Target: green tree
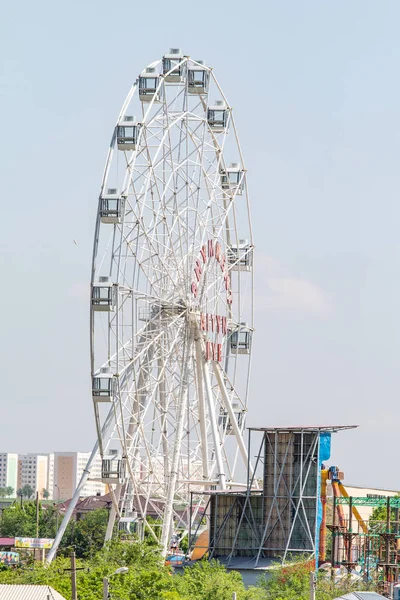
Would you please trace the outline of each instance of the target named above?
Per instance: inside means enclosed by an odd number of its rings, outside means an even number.
[[[140,542],[137,540],[125,543],[118,540],[112,540],[102,547],[100,551],[96,554],[95,563],[107,565],[111,563],[120,566],[130,566],[134,565],[141,568],[164,568],[165,562],[161,555],[159,547],[155,547],[152,541],[148,541]]]
[[[0,535],[7,537],[32,537],[36,535],[36,503],[33,501],[25,501],[22,506],[17,502],[3,511],[0,520]],[[39,536],[44,537],[53,538],[56,533],[59,520],[57,507],[39,504]]]
[[[258,582],[258,589],[250,588],[249,593],[251,598],[263,600],[309,600],[309,581],[310,573],[314,568],[314,561],[306,561],[303,559],[297,559],[285,565],[276,565],[267,576],[261,576]],[[331,580],[330,575],[321,571],[317,573],[317,583],[316,596],[317,600],[332,600],[350,592],[357,590],[373,589],[373,585],[368,586],[361,581],[352,579],[345,577],[338,583],[333,584]]]
[[[58,510],[55,506],[51,505],[40,505],[39,510],[39,533],[40,537],[49,538],[54,538],[57,532],[58,527],[60,520]]]
[[[13,496],[14,492],[14,488],[11,486],[7,486],[6,489],[6,494],[10,499]]]
[[[257,586],[245,589],[240,574],[234,571],[229,572],[216,561],[201,561],[190,567],[184,568],[183,573],[172,576],[170,571],[165,565],[159,548],[147,542],[131,542],[125,543],[114,541],[86,560],[78,559],[77,585],[78,597],[87,600],[97,600],[102,597],[102,577],[109,577],[111,597],[123,600],[231,600],[232,592],[236,592],[238,600],[309,600],[309,572],[315,567],[312,561],[296,560],[284,566],[278,565],[271,569],[268,578],[261,577]],[[31,584],[49,584],[66,598],[71,597],[70,564],[67,558],[57,557],[48,568],[37,562],[28,568],[0,570],[0,583]],[[330,576],[322,573],[318,576],[316,600],[331,600],[356,589],[365,589],[362,583],[344,578],[341,584],[332,585]],[[123,575],[113,575],[116,569],[122,566],[128,567],[128,572]]]
[[[7,492],[6,493],[6,488],[1,487],[0,490],[0,497],[4,497],[3,498],[6,496]]]
[[[33,495],[34,493],[34,489],[29,485],[27,484],[17,490],[17,495],[20,496],[30,499]]]
[[[236,592],[238,598],[245,595],[245,590],[241,576],[237,571],[229,571],[217,561],[214,560],[210,561],[202,560],[189,567],[185,568],[182,575],[178,575],[174,577],[174,587],[180,597],[195,600],[231,600],[233,592]]]
[[[227,571],[215,561],[209,564],[205,561],[190,568],[185,568],[182,575],[171,576],[170,568],[166,567],[159,548],[146,542],[123,543],[114,541],[87,560],[77,559],[77,568],[82,569],[77,572],[77,585],[78,597],[87,600],[97,600],[102,597],[102,577],[109,577],[111,597],[121,600],[207,600],[231,600],[232,592],[236,592],[239,600],[255,599],[255,595],[251,596],[246,593],[239,573]],[[27,569],[0,571],[0,583],[46,584],[51,586],[68,599],[71,595],[69,560],[58,556],[48,568],[36,563]],[[116,569],[122,566],[128,567],[128,573],[121,575],[113,575]]]
[[[43,488],[42,491],[42,495],[44,499],[48,499],[50,495],[50,492],[45,488]]]
[[[374,509],[369,519],[369,523],[372,528],[380,527],[382,529],[386,529],[387,511],[387,505],[383,506],[379,506]],[[397,515],[397,510],[394,508],[390,508],[390,521],[395,523]],[[398,494],[394,497],[398,498],[400,495]]]
[[[7,537],[31,537],[35,536],[36,530],[36,510],[35,503],[31,502],[25,502],[22,508],[19,504],[15,504],[6,509],[3,510],[0,521],[0,535]]]
[[[77,568],[82,569],[77,572],[77,585],[78,597],[87,600],[97,600],[102,597],[102,585],[103,577],[109,577],[111,596],[120,600],[155,600],[159,599],[180,600],[174,589],[174,578],[170,576],[170,570],[165,566],[159,550],[144,542],[126,543],[112,542],[95,555],[90,560],[77,560]],[[0,583],[43,584],[50,585],[66,598],[71,597],[71,588],[69,566],[69,559],[61,557],[57,557],[48,568],[36,563],[28,569],[23,569],[0,571]],[[119,566],[128,566],[129,570],[127,574],[121,575],[112,575]]]
[[[87,558],[91,556],[102,548],[108,520],[108,511],[104,509],[98,509],[83,517],[78,521],[71,520],[68,525],[60,546],[60,553],[67,555],[72,547],[74,547],[78,558]],[[19,503],[15,503],[3,511],[0,520],[0,535],[7,537],[34,537],[36,533],[36,501],[25,501],[21,507]],[[39,537],[54,538],[56,534],[60,520],[59,510],[57,506],[39,503]]]
[[[107,509],[97,509],[80,518],[78,521],[71,521],[63,539],[63,548],[70,548],[74,547],[78,558],[88,558],[92,556],[102,548],[108,521],[108,513]]]

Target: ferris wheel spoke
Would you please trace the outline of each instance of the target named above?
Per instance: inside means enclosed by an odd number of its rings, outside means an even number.
[[[161,273],[165,276],[173,283],[175,283],[169,271],[166,271],[166,266],[164,261],[159,257],[163,255],[154,245],[153,242],[145,231],[143,230],[141,234],[143,238],[148,244],[149,257],[144,259],[143,254],[137,262],[139,269],[143,271],[143,273],[146,277],[151,289],[155,295],[158,290],[153,290],[154,286],[154,282],[151,282],[150,277],[150,273]],[[123,239],[128,247],[130,243],[129,238]],[[125,283],[127,284],[130,282],[125,278]],[[149,262],[149,266],[145,267],[147,262]],[[135,259],[136,255],[134,254],[132,258]]]
[[[196,373],[198,396],[198,405],[200,430],[201,434],[200,439],[200,445],[202,457],[203,478],[208,481],[209,475],[208,453],[207,424],[206,417],[207,411],[204,396],[204,391],[202,369],[201,365],[202,361],[202,353],[200,345],[197,338],[195,338],[196,364]]]
[[[229,398],[229,395],[226,389],[221,370],[220,366],[213,362],[213,366],[214,372],[216,377],[223,401],[224,407],[228,413],[229,418],[232,425],[240,453],[241,453],[245,468],[248,464],[248,456],[246,447],[244,443],[243,437],[236,419],[236,416],[233,410],[232,405]],[[250,471],[252,475],[252,468],[250,463]]]
[[[148,348],[143,360],[140,365],[138,374],[133,370],[134,376],[132,383],[134,388],[136,411],[136,417],[138,423],[145,417],[146,406],[149,406],[149,402],[147,384],[151,376],[152,369],[159,361],[160,356],[159,347],[152,344]],[[181,330],[177,328],[174,339],[169,349],[164,355],[164,360],[170,360],[170,355],[174,353],[175,349],[179,344],[181,334]],[[132,421],[128,434],[133,441],[134,439],[134,434],[137,435],[137,432]],[[155,382],[154,390],[153,394],[156,393],[160,376],[164,379],[164,372],[158,371],[158,378]]]
[[[161,539],[161,543],[164,548],[167,546],[170,529],[172,522],[174,497],[176,492],[178,473],[178,469],[180,453],[184,424],[185,410],[188,392],[188,367],[190,363],[190,356],[192,349],[193,335],[190,329],[184,340],[183,357],[184,369],[181,384],[180,395],[176,419],[176,430],[174,444],[172,452],[170,470],[167,485],[167,495],[164,516],[164,524]]]

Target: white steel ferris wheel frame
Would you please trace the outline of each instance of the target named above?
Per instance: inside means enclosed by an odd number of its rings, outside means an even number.
[[[101,187],[95,232],[91,281],[91,299],[97,290],[108,292],[108,303],[100,312],[91,300],[91,378],[108,377],[110,396],[105,402],[92,395],[98,439],[47,560],[52,560],[80,493],[90,475],[94,459],[100,454],[103,465],[118,464],[118,470],[102,474],[113,499],[106,539],[111,538],[115,520],[136,513],[155,538],[157,531],[147,520],[148,513],[158,516],[162,524],[161,543],[165,554],[174,529],[187,533],[190,490],[225,489],[243,485],[235,473],[243,460],[246,468],[248,459],[243,437],[249,388],[253,323],[253,243],[245,168],[232,110],[211,68],[182,55],[166,73],[163,60],[152,63],[140,76],[154,77],[157,85],[151,94],[135,104],[142,109],[134,149],[120,151],[116,132],[140,94],[139,77],[131,88],[122,107],[110,145]],[[117,193],[120,215],[112,224],[102,217],[103,200],[111,190]],[[211,93],[220,95],[225,124],[216,128],[210,121]],[[189,71],[203,72],[204,89],[189,89]],[[227,155],[238,162],[236,182],[229,181]]]

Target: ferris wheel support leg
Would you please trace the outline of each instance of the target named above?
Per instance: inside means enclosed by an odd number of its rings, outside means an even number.
[[[181,445],[183,436],[184,423],[186,411],[187,398],[189,385],[189,379],[188,381],[189,371],[190,357],[193,337],[190,333],[186,339],[186,347],[184,353],[184,370],[182,380],[179,403],[176,421],[176,430],[168,484],[161,538],[161,543],[163,556],[166,556],[169,544],[169,538],[172,526],[173,512],[173,506],[178,476],[178,471]]]
[[[206,413],[204,399],[204,394],[202,370],[201,366],[203,358],[200,344],[198,338],[195,343],[196,357],[196,370],[198,394],[198,405],[200,428],[202,461],[203,477],[205,480],[209,480],[208,457],[207,429],[206,420]]]
[[[243,437],[238,424],[236,416],[233,410],[226,387],[224,383],[219,364],[213,361],[213,368],[221,393],[225,408],[228,414],[230,422],[232,425],[238,446],[243,459],[244,464],[247,469],[248,463],[251,476],[253,475],[253,470],[252,466],[248,461],[248,455],[246,447],[244,442]]]
[[[111,540],[113,532],[115,522],[118,512],[118,508],[122,486],[122,484],[117,484],[115,491],[110,489],[113,500],[109,515],[107,527],[104,541],[105,543]]]
[[[213,398],[209,369],[208,364],[204,357],[204,356],[201,350],[202,358],[202,367],[207,395],[208,403],[208,410],[210,421],[215,451],[216,460],[218,471],[219,485],[222,490],[226,490],[226,477],[223,460],[221,449],[221,441],[218,429]],[[195,343],[201,344],[200,339]]]
[[[46,561],[49,565],[51,563],[56,553],[71,517],[81,494],[81,492],[89,477],[92,465],[98,454],[99,450],[99,441],[97,440],[95,444],[74,494],[69,505],[59,529],[57,533],[53,544],[47,556]],[[104,440],[114,416],[114,407],[112,406],[103,425],[101,432],[103,440]],[[108,440],[109,436],[107,436],[106,443]]]
[[[74,510],[81,494],[81,492],[89,477],[92,464],[98,453],[98,442],[96,442],[90,457],[73,496],[64,517],[59,529],[58,530],[55,539],[46,559],[46,563],[50,564],[55,556],[58,548]]]

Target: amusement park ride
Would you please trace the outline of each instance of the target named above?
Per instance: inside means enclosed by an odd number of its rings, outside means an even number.
[[[400,496],[351,497],[342,483],[343,475],[336,466],[327,469],[323,468],[321,472],[321,491],[322,517],[320,530],[319,561],[320,566],[328,559],[333,573],[336,569],[344,567],[348,573],[362,577],[364,581],[374,580],[384,594],[391,594],[391,588],[398,583],[400,563]],[[356,507],[383,507],[384,520],[364,520]],[[333,499],[332,508],[332,523],[327,525],[327,499],[326,492],[328,479],[331,483]],[[328,554],[326,547],[326,538],[327,530],[331,531],[331,549]]]
[[[102,458],[102,482],[107,484],[113,501],[105,540],[112,537],[115,522],[141,521],[148,533],[158,540],[155,520],[161,528],[161,542],[165,556],[178,530],[180,538],[188,534],[190,493],[194,489],[228,490],[246,485],[237,474],[249,466],[243,435],[248,398],[253,329],[253,244],[246,170],[231,107],[210,67],[174,49],[142,71],[130,89],[114,127],[100,189],[95,229],[91,281],[90,329],[92,394],[97,441],[47,559],[51,562],[97,455]],[[194,512],[202,514],[201,495]]]

